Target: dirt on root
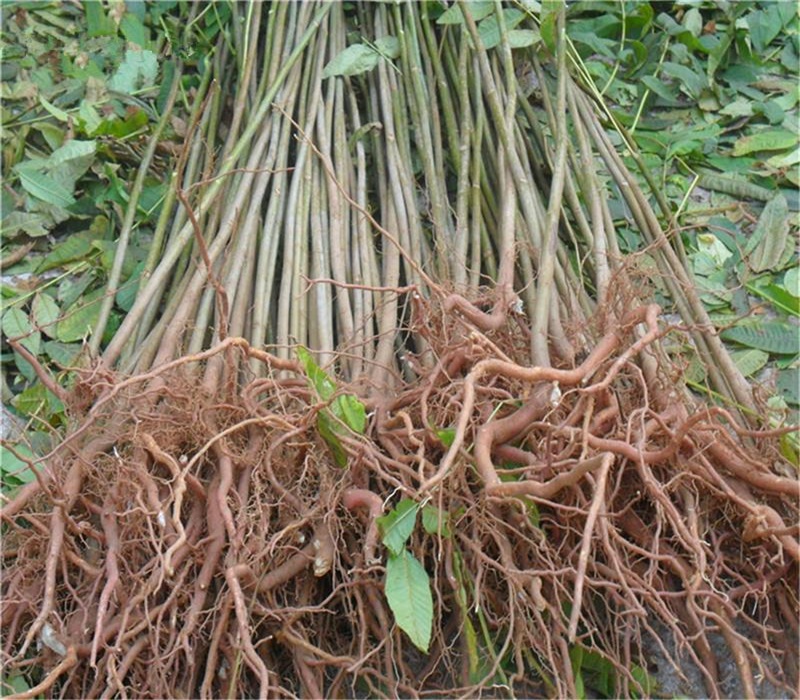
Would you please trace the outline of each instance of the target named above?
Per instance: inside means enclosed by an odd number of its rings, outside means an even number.
[[[581,330],[596,341],[570,367],[554,357],[552,369],[529,367],[529,333],[521,316],[491,332],[439,308],[420,308],[410,329],[419,352],[407,356],[412,378],[389,393],[360,383],[338,383],[338,393],[357,393],[369,413],[365,433],[338,433],[348,463],[341,468],[320,432],[318,417],[331,403],[320,401],[300,363],[280,359],[235,338],[137,377],[88,376],[74,393],[73,429],[45,461],[38,481],[3,506],[2,618],[4,675],[23,675],[31,690],[16,697],[318,697],[476,696],[576,697],[582,685],[611,696],[660,695],[648,668],[660,646],[659,664],[675,664],[674,674],[698,675],[708,696],[723,694],[718,645],[729,649],[743,695],[758,695],[760,677],[791,697],[798,685],[798,478],[782,468],[778,431],[760,433],[744,427],[729,412],[691,399],[661,349],[657,306],[605,316],[605,328]],[[427,655],[417,650],[396,624],[384,594],[385,554],[376,520],[403,498],[412,498],[436,516],[436,529],[418,522],[407,545],[431,578],[434,604],[432,641]]]

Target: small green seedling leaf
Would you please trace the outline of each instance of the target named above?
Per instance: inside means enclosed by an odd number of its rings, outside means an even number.
[[[386,515],[377,518],[377,523],[381,533],[383,542],[393,555],[397,556],[402,552],[414,528],[418,509],[418,505],[412,499],[402,499],[395,508]]]
[[[334,398],[329,409],[323,409],[319,412],[317,424],[320,434],[326,441],[330,447],[337,465],[344,468],[347,463],[347,455],[338,436],[344,432],[346,427],[359,434],[363,434],[366,427],[366,409],[362,402],[353,394],[344,394]],[[331,400],[336,391],[336,384],[316,363],[307,349],[299,346],[296,351],[299,360],[303,366],[311,386],[323,401]]]
[[[427,653],[431,638],[433,623],[433,602],[428,574],[418,560],[407,550],[401,549],[399,554],[390,556],[386,564],[385,593],[390,608],[398,625],[420,651]]]
[[[336,390],[336,385],[327,374],[316,363],[308,350],[303,347],[298,347],[296,351],[298,358],[303,365],[307,376],[312,386],[323,401],[327,401],[332,397]]]
[[[340,419],[353,431],[359,434],[363,434],[366,428],[366,410],[364,404],[355,396],[351,394],[344,394],[337,397],[331,404],[331,409],[335,416]]]
[[[449,514],[441,511],[438,507],[427,505],[422,508],[422,521],[423,527],[426,533],[432,535],[437,535],[441,534],[442,537],[447,538],[451,537],[451,532],[449,524]]]
[[[436,434],[439,440],[443,443],[445,447],[450,448],[454,442],[455,436],[455,428],[451,428],[439,429],[436,430]]]
[[[317,428],[320,434],[327,443],[333,455],[335,463],[342,468],[347,467],[347,454],[342,445],[337,435],[337,431],[340,430],[340,424],[332,417],[328,411],[322,410],[318,415],[317,424]]]

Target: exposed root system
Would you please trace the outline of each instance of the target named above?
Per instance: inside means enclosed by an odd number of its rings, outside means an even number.
[[[415,378],[391,396],[360,384],[339,389],[360,394],[370,414],[366,433],[341,435],[348,466],[339,468],[316,427],[323,406],[297,362],[279,359],[232,337],[201,355],[185,357],[136,377],[89,377],[81,388],[96,399],[67,439],[47,458],[39,481],[4,505],[3,649],[6,672],[25,674],[32,689],[21,697],[316,697],[474,696],[576,697],[575,649],[595,653],[615,668],[618,695],[647,694],[643,638],[672,636],[663,653],[680,648],[701,670],[709,697],[720,695],[721,677],[708,637],[720,633],[734,656],[744,694],[754,696],[761,676],[790,695],[797,682],[798,479],[781,470],[776,434],[743,430],[723,409],[699,407],[678,390],[657,340],[665,331],[654,305],[606,317],[606,329],[577,366],[530,367],[527,324],[515,317],[495,330],[481,328],[480,312],[457,314],[472,305],[416,299],[411,331],[423,350],[406,358]],[[395,624],[383,591],[385,553],[375,519],[404,496],[436,509],[438,532],[418,526],[408,546],[432,578],[435,630],[428,655],[418,652]],[[221,378],[209,393],[209,374]]]

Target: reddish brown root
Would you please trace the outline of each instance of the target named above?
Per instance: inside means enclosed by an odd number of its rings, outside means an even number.
[[[23,674],[31,690],[16,697],[57,696],[215,697],[230,696],[476,695],[493,686],[527,698],[576,694],[575,649],[603,658],[616,673],[618,695],[643,694],[638,668],[648,666],[646,637],[679,669],[686,657],[700,669],[709,696],[724,694],[715,638],[729,649],[744,694],[758,694],[761,674],[792,692],[799,672],[791,657],[798,636],[798,479],[774,471],[781,432],[739,427],[726,411],[701,407],[669,387],[670,371],[640,372],[638,356],[660,338],[657,306],[635,308],[575,367],[528,367],[528,335],[509,324],[467,325],[462,318],[420,305],[411,331],[423,338],[428,357],[417,358],[418,380],[391,396],[363,398],[375,415],[363,435],[340,432],[348,467],[338,467],[318,429],[319,404],[297,362],[279,360],[230,336],[213,349],[128,378],[103,376],[86,389],[96,399],[59,448],[45,458],[42,478],[2,506],[5,549],[2,607],[5,675]],[[376,520],[405,496],[436,509],[436,528],[416,526],[407,545],[426,570],[434,588],[434,626],[430,654],[421,654],[395,623],[383,591],[385,553]],[[217,393],[196,382],[197,368],[225,352]],[[233,369],[236,354],[284,372],[264,380]],[[646,328],[637,341],[632,330],[639,323]]]

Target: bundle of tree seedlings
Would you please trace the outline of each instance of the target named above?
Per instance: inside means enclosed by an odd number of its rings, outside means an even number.
[[[521,6],[306,2],[235,5],[234,34],[220,39],[201,84],[134,304],[107,346],[101,342],[120,279],[132,218],[121,229],[103,313],[88,343],[94,358],[64,389],[37,363],[39,376],[66,404],[71,422],[61,444],[33,463],[38,479],[4,504],[3,648],[5,673],[24,676],[29,689],[16,697],[479,696],[582,697],[588,684],[608,696],[656,695],[655,665],[703,681],[699,693],[756,695],[768,688],[790,694],[797,683],[798,478],[779,450],[783,429],[760,424],[761,407],[714,331],[684,263],[681,243],[658,193],[641,190],[609,134],[635,153],[568,49],[562,9],[534,13]],[[701,396],[686,389],[681,345],[701,360],[709,392]],[[613,210],[642,235],[647,250],[622,254]],[[148,173],[155,138],[139,172]]]

